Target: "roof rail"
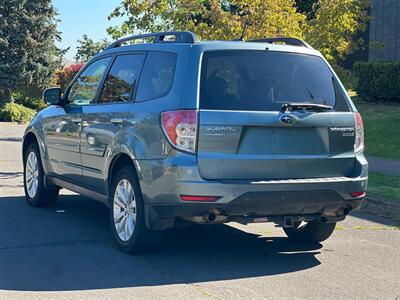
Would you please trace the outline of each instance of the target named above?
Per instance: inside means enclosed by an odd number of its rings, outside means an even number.
[[[153,43],[188,43],[193,44],[198,40],[197,36],[192,32],[188,31],[172,31],[168,32],[159,32],[136,35],[131,36],[120,39],[110,44],[106,49],[106,50],[119,47],[124,43],[132,40],[148,38],[153,38]],[[170,41],[164,39],[170,36],[174,36],[176,40]]]
[[[279,43],[283,43],[287,45],[297,46],[304,47],[312,49],[312,47],[307,43],[302,40],[296,38],[286,37],[278,37],[276,38],[266,38],[250,40],[247,42],[263,42],[275,44]]]

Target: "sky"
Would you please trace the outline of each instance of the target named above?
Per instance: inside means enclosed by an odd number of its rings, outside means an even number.
[[[71,48],[65,56],[65,58],[72,60],[76,53],[77,40],[86,34],[91,38],[96,41],[101,39],[107,37],[106,29],[110,26],[120,25],[123,21],[123,19],[108,21],[107,17],[121,2],[121,0],[53,0],[53,3],[59,14],[60,23],[58,25],[58,30],[61,32],[62,42],[57,45],[63,49],[69,47]]]

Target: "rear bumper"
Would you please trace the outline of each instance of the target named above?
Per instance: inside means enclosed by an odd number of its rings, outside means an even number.
[[[200,223],[207,223],[236,221],[241,222],[242,217],[246,217],[248,222],[256,222],[256,218],[264,220],[264,219],[278,223],[283,223],[285,217],[290,217],[294,219],[301,219],[309,221],[314,220],[321,220],[325,222],[331,222],[342,221],[351,210],[359,209],[363,203],[363,198],[347,200],[343,199],[339,194],[331,190],[311,190],[307,191],[280,191],[248,192],[233,200],[228,203],[201,203],[149,204],[145,206],[147,228],[161,230],[174,226],[176,219],[182,219]],[[210,215],[214,220],[209,222]]]
[[[239,216],[286,216],[315,214],[322,216],[345,216],[350,210],[359,208],[362,203],[362,198],[352,198],[348,193],[366,191],[368,178],[368,164],[362,154],[357,156],[357,163],[355,167],[355,177],[338,177],[278,180],[254,181],[229,180],[219,181],[204,180],[199,175],[195,157],[183,154],[178,164],[176,160],[152,161],[147,161],[141,166],[142,170],[152,170],[148,173],[142,172],[146,177],[140,178],[145,205],[149,228],[168,227],[174,219],[201,216],[216,212],[222,215],[230,217]],[[214,202],[193,203],[181,201],[179,195],[218,196],[218,200]],[[160,219],[166,221],[160,223]]]
[[[155,204],[148,207],[160,218],[202,216],[212,213],[231,217],[236,216],[279,216],[306,215],[317,214],[329,216],[338,216],[346,215],[350,210],[357,209],[361,206],[363,199],[361,198],[349,200],[345,200],[333,191],[293,191],[289,192],[285,191],[273,192],[268,191],[266,192],[248,192],[228,203],[188,203],[166,204]]]

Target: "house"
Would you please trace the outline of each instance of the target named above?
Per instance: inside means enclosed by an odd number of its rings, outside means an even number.
[[[400,0],[373,0],[371,6],[371,18],[369,34],[369,61],[393,60],[400,61]]]

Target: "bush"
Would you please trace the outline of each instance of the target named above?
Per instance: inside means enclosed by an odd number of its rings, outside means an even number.
[[[34,110],[39,111],[47,106],[41,98],[35,98],[27,96],[23,93],[19,92],[14,94],[13,95],[14,101],[16,104],[20,104],[24,106]]]
[[[356,87],[357,83],[357,79],[351,71],[342,67],[338,65],[333,64],[332,66],[338,76],[343,84],[345,86],[346,90],[354,90]]]
[[[35,116],[36,112],[36,111],[29,108],[25,107],[22,105],[11,102],[4,105],[4,107],[0,108],[0,119],[1,121],[5,121],[23,123],[27,123]]]
[[[385,62],[356,62],[353,67],[353,72],[357,79],[356,91],[361,99],[366,101],[375,102],[391,101],[400,103],[400,62],[392,62],[389,61]]]

